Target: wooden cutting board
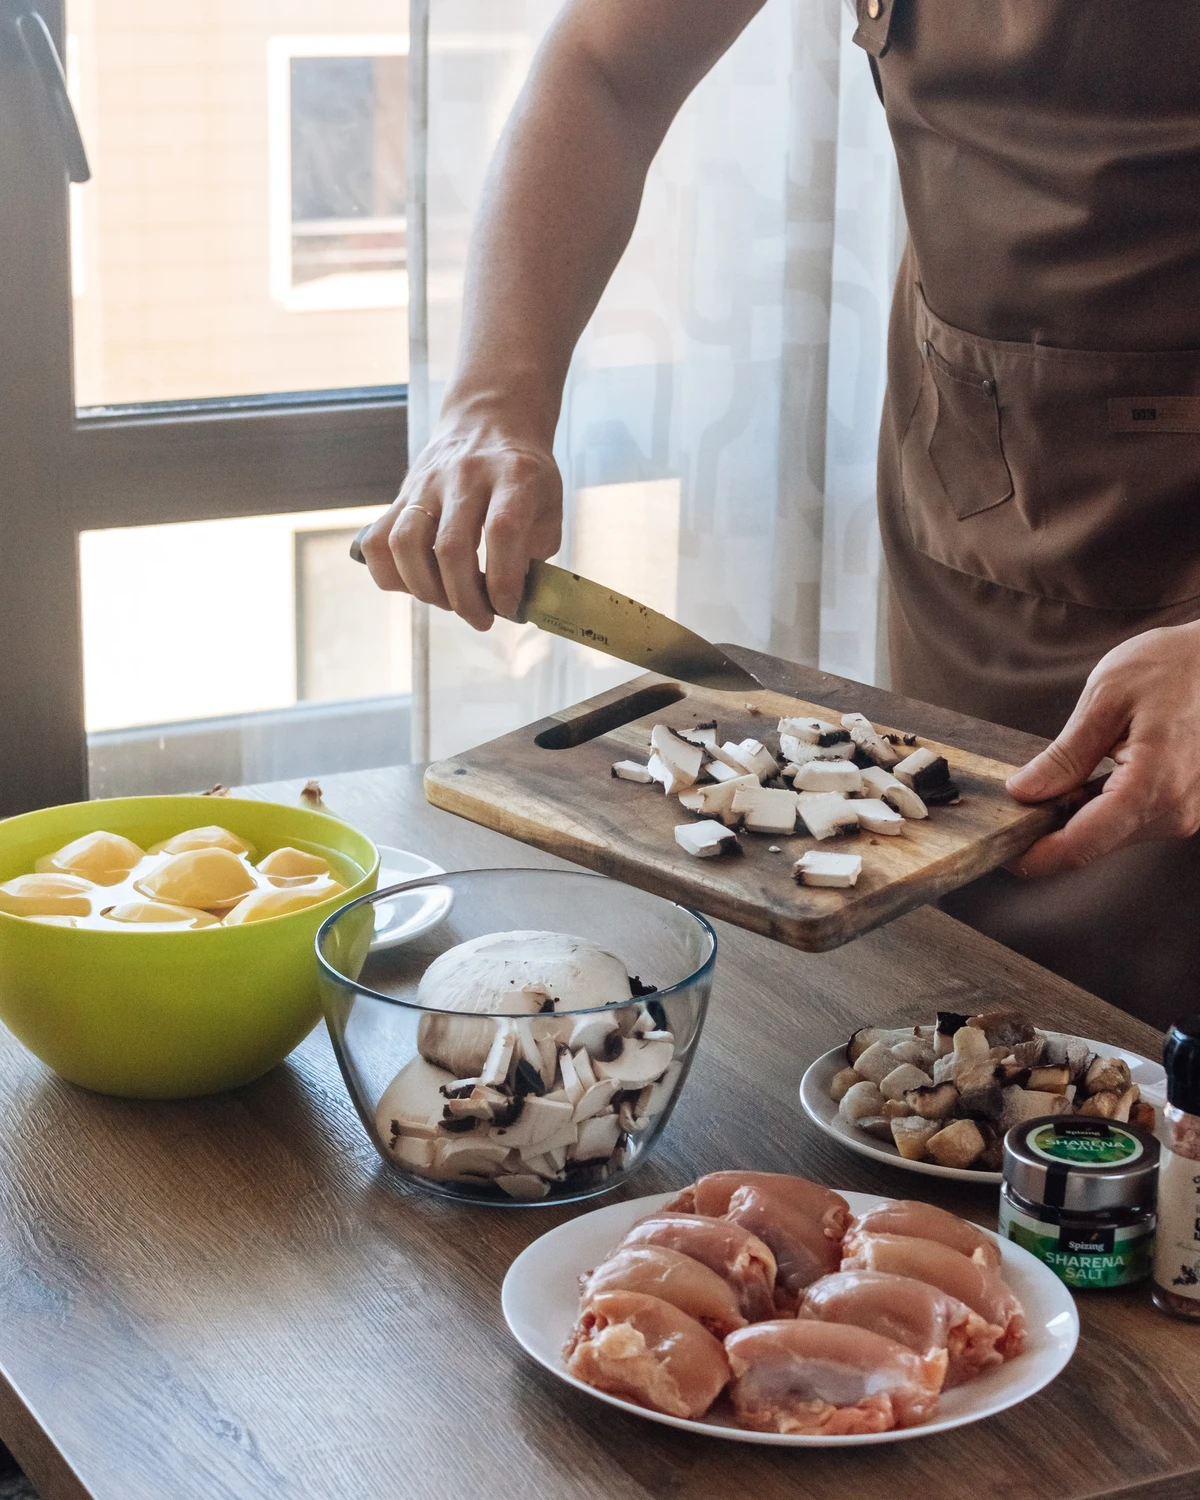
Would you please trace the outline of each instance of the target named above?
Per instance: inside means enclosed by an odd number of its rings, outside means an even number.
[[[612,778],[614,760],[648,758],[650,729],[659,722],[681,731],[715,718],[720,742],[755,737],[778,751],[777,720],[783,716],[839,717],[827,707],[767,690],[752,695],[715,693],[648,674],[603,695],[427,768],[424,784],[428,801],[439,807],[582,865],[806,951],[830,950],[1005,863],[1064,820],[1065,804],[1022,807],[1003,788],[1013,766],[922,736],[919,742],[946,756],[962,795],[958,805],[932,808],[926,820],[907,822],[900,837],[859,834],[819,842],[807,836],[741,835],[744,857],[693,858],[674,842],[674,827],[695,819],[656,783],[640,785]],[[860,853],[864,865],[856,887],[838,891],[797,885],[792,864],[805,850],[816,848]],[[876,726],[908,732],[910,724],[880,724]]]

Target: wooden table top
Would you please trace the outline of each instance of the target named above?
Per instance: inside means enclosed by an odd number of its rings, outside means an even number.
[[[1154,1313],[1144,1289],[1080,1298],[1083,1340],[1068,1370],[1038,1397],[985,1423],[926,1439],[861,1449],[791,1451],[697,1438],[619,1413],[566,1387],[528,1360],[505,1331],[498,1292],[506,1268],[525,1244],[582,1208],[501,1211],[458,1207],[397,1182],[377,1158],[348,1102],[322,1027],[280,1069],[237,1093],[189,1103],[138,1103],[93,1096],[57,1081],[0,1028],[0,1433],[47,1500],[425,1500],[648,1500],[680,1494],[691,1500],[848,1500],[1000,1500],[1182,1500],[1200,1495],[1200,1340],[1195,1329]],[[993,1224],[996,1192],[912,1176],[848,1153],[806,1122],[796,1098],[804,1065],[864,1021],[928,1016],[937,1003],[964,1010],[1002,999],[1027,1007],[1039,1020],[1153,1054],[1155,1032],[928,908],[830,954],[805,955],[722,925],[713,1005],[691,1077],[654,1157],[623,1192],[630,1197],[673,1188],[708,1170],[737,1165],[802,1172],[841,1188],[927,1198]],[[447,866],[552,865],[554,860],[426,806],[415,768],[328,777],[328,804],[382,842],[417,850]],[[296,784],[255,790],[290,801]]]

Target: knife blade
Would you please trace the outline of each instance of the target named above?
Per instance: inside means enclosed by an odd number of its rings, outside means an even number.
[[[590,647],[646,670],[718,691],[750,691],[762,689],[762,682],[702,637],[643,604],[569,570],[536,560],[530,562],[523,596],[514,620],[518,623],[531,623],[543,630]],[[363,562],[360,544],[365,528],[353,540],[350,551],[355,561]]]

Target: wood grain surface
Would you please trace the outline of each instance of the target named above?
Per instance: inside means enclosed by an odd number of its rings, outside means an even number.
[[[1073,1363],[1049,1389],[1021,1406],[974,1427],[885,1447],[795,1452],[698,1439],[622,1414],[565,1387],[526,1358],[505,1331],[498,1292],[508,1264],[534,1237],[583,1209],[488,1210],[455,1206],[397,1181],[366,1142],[321,1028],[284,1064],[252,1087],[186,1104],[135,1103],[93,1096],[59,1082],[0,1030],[0,1432],[47,1500],[740,1500],[1185,1500],[1200,1496],[1200,1342],[1195,1329],[1154,1313],[1144,1289],[1080,1297],[1083,1337]],[[915,1177],[845,1152],[802,1117],[796,1089],[806,1063],[866,1020],[897,1021],[1004,1000],[1049,1023],[1152,1054],[1161,1040],[1148,1028],[928,908],[829,954],[804,954],[720,923],[715,995],[694,1068],[654,1157],[621,1192],[632,1197],[675,1187],[707,1170],[736,1165],[799,1171],[841,1188],[928,1199],[993,1224],[996,1191]],[[392,770],[328,778],[328,804],[381,841],[413,849],[451,868],[556,864],[549,857],[428,807],[416,771]],[[300,783],[253,790],[291,801]]]
[[[757,738],[778,749],[778,719],[828,715],[825,705],[781,692],[720,694],[649,675],[426,769],[425,794],[434,805],[635,886],[656,892],[804,951],[825,951],[961,886],[1013,858],[1062,820],[1059,805],[1021,806],[1003,788],[1012,766],[955,741],[944,744],[922,732],[922,743],[948,759],[962,802],[931,809],[927,820],[906,821],[900,836],[859,835],[828,840],[746,833],[739,839],[743,857],[694,858],[675,842],[674,827],[697,820],[658,784],[640,785],[611,777],[613,762],[631,758],[644,764],[650,755],[650,729],[659,722],[681,732],[715,719],[720,742]],[[792,863],[808,849],[856,852],[864,865],[852,889],[821,889],[796,884]],[[876,726],[909,731],[901,701],[876,703]]]

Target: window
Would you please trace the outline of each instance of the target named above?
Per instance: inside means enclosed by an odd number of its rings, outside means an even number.
[[[393,498],[406,466],[407,307],[341,304],[301,317],[272,297],[272,39],[303,29],[326,42],[320,56],[358,69],[298,75],[297,224],[323,224],[323,250],[344,257],[332,277],[402,277],[406,38],[394,36],[395,0],[278,0],[270,7],[213,7],[208,0],[67,0],[39,4],[68,72],[94,175],[68,196],[63,152],[45,87],[9,28],[0,28],[0,312],[6,355],[0,363],[0,453],[5,529],[0,581],[0,815],[85,796],[92,793],[194,789],[209,783],[324,772],[403,759],[407,748],[406,599],[378,597],[345,552],[346,535]],[[382,237],[358,242],[330,224],[348,216]],[[291,123],[288,119],[287,224],[291,256]]]
[[[405,306],[407,301],[405,198],[407,39],[387,36],[273,37],[269,47],[271,138],[271,260],[273,297],[292,311]]]

